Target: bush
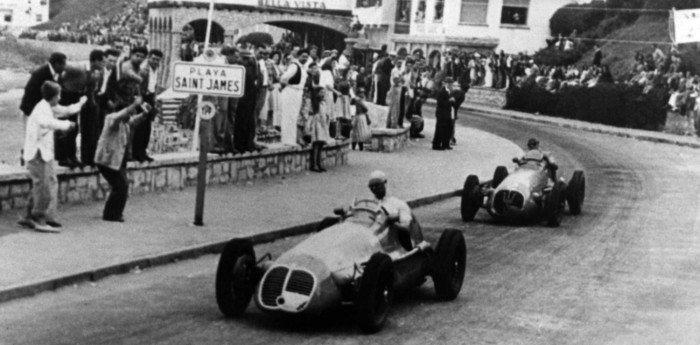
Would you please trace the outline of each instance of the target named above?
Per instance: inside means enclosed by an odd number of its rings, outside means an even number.
[[[570,4],[561,8],[556,11],[550,20],[550,30],[553,36],[557,36],[560,34],[566,36],[570,35],[575,28],[579,34],[596,27],[606,16],[605,7],[605,2],[601,1],[593,1],[592,3],[586,4]]]
[[[556,46],[540,49],[533,57],[535,63],[541,66],[543,65],[554,66],[563,66],[572,65],[579,61],[584,53],[588,48],[587,46],[579,45],[572,50],[568,51],[559,50]]]
[[[665,90],[656,88],[643,95],[641,87],[623,84],[601,83],[592,88],[584,87],[573,87],[564,89],[557,93],[551,93],[532,83],[521,87],[514,88],[509,91],[507,108],[521,111],[609,125],[619,127],[652,130],[660,130],[666,122],[665,97]]]

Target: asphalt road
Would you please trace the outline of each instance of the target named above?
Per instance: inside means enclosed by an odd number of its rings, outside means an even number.
[[[342,309],[327,318],[298,323],[268,317],[251,306],[245,319],[225,320],[216,307],[213,288],[217,257],[213,256],[121,276],[0,305],[0,343],[5,344],[319,344],[636,344],[700,344],[700,227],[698,223],[700,186],[700,150],[651,143],[536,124],[463,115],[460,122],[524,144],[531,135],[540,138],[543,147],[552,151],[561,165],[560,175],[568,179],[575,168],[586,170],[588,189],[582,216],[566,216],[560,228],[549,228],[540,223],[523,225],[495,223],[482,211],[471,224],[460,222],[458,198],[415,210],[430,240],[435,240],[443,228],[461,228],[467,239],[468,252],[467,277],[461,294],[455,302],[436,303],[430,282],[399,300],[384,331],[372,336],[360,335],[352,320],[352,310]],[[259,247],[255,250],[276,255],[302,239],[294,238]],[[470,172],[437,172],[466,175]]]

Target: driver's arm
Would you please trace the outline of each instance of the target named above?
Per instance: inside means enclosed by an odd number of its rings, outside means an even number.
[[[405,202],[401,201],[401,205],[398,208],[398,222],[395,224],[397,225],[404,228],[409,229],[412,218],[410,208]]]

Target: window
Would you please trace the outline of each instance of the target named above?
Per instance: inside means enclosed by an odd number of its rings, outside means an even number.
[[[529,4],[529,0],[504,0],[502,11],[501,24],[525,25],[527,22],[527,17]]]
[[[10,23],[8,22],[12,22],[12,14],[4,14],[4,21]]]
[[[395,33],[400,34],[405,34],[409,33],[410,29],[410,19],[411,5],[411,0],[398,0],[395,21]]]
[[[477,24],[486,24],[487,20],[488,0],[462,0],[461,6],[460,19],[460,23]]]
[[[41,0],[40,3],[41,6],[45,6],[48,5],[48,0]]]
[[[425,20],[426,4],[426,0],[419,0],[418,2],[417,9],[414,21],[417,22],[424,22]]]
[[[42,22],[43,17],[42,16],[41,14],[37,14],[36,17],[36,21],[38,22]]]
[[[382,0],[358,0],[356,3],[356,7],[358,8],[375,7],[380,7],[382,4]]]
[[[444,4],[444,0],[436,0],[435,7],[434,17],[434,21],[442,21],[443,17]]]

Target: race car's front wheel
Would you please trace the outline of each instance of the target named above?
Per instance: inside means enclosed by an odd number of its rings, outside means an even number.
[[[223,314],[229,317],[236,317],[242,315],[245,311],[252,297],[257,281],[256,276],[255,255],[252,244],[249,240],[237,239],[233,239],[225,245],[218,264],[215,287],[217,303],[220,310]]]
[[[553,227],[558,227],[562,221],[566,203],[566,191],[567,187],[565,182],[557,181],[546,199],[545,208],[545,213],[548,226]]]
[[[358,322],[361,329],[364,333],[375,333],[382,329],[387,319],[394,293],[394,271],[392,259],[388,255],[381,253],[375,253],[370,259],[365,268],[361,278],[355,304],[357,311]]]
[[[498,187],[508,175],[508,171],[506,167],[504,166],[498,166],[494,172],[493,178],[491,183],[491,187],[494,188]]]
[[[573,175],[568,185],[567,190],[567,200],[571,214],[575,215],[579,215],[582,211],[582,209],[585,197],[586,183],[584,172],[580,170],[576,170]]]
[[[432,276],[436,293],[438,299],[446,301],[455,299],[461,290],[464,279],[466,267],[467,251],[465,241],[461,231],[457,230],[449,229],[443,232],[436,247],[432,270]]]
[[[462,191],[461,200],[461,206],[460,208],[462,220],[466,222],[473,220],[480,207],[482,206],[483,198],[479,185],[479,180],[477,176],[473,175],[469,175],[466,180]]]

